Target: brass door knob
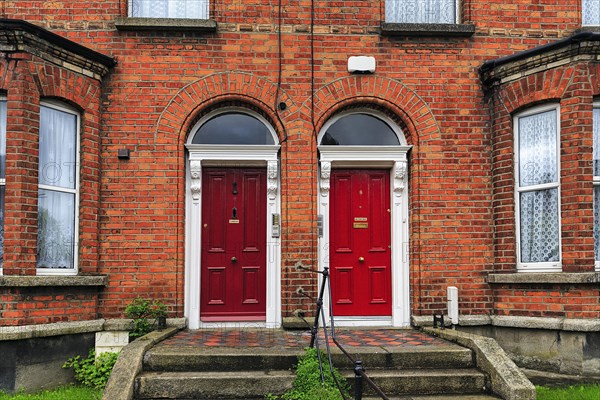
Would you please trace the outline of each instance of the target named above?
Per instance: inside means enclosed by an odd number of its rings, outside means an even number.
[[[237,258],[236,257],[232,257],[231,260],[232,263],[236,263],[237,262]]]
[[[364,258],[364,257],[360,257],[359,256],[358,261],[362,263],[362,261],[363,263],[365,259]]]

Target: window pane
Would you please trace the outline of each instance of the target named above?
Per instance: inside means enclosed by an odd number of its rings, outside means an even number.
[[[331,125],[323,137],[321,143],[323,145],[398,145],[400,144],[397,136],[388,124],[377,118],[367,114],[352,114],[341,118]]]
[[[520,187],[556,182],[558,181],[557,160],[557,131],[556,110],[552,110],[545,112],[525,117],[518,118],[519,130],[519,183]]]
[[[265,124],[259,120],[247,114],[239,113],[223,113],[212,118],[202,125],[194,136],[192,143],[197,144],[213,144],[268,145],[274,144],[273,136]]]
[[[600,186],[594,186],[594,251],[596,254],[596,261],[600,261]]]
[[[130,17],[159,18],[177,18],[200,19],[208,19],[208,0],[129,0]]]
[[[594,176],[600,176],[600,108],[594,108],[593,111],[593,164]],[[600,5],[600,0],[598,0],[598,1]]]
[[[49,190],[39,189],[38,208],[38,241],[37,268],[49,268],[74,269],[74,256],[75,208],[75,194],[59,192]]]
[[[5,179],[5,172],[6,150],[6,136],[7,114],[7,102],[4,100],[0,100],[0,179]]]
[[[520,234],[521,262],[525,263],[532,262],[550,262],[559,260],[559,229],[558,206],[558,188],[552,189],[520,193]]]
[[[600,0],[582,0],[582,24],[588,26],[596,26],[600,25]]]
[[[66,188],[75,189],[76,181],[76,171],[77,131],[76,127],[77,121],[77,117],[73,114],[41,106],[40,123],[39,156],[39,184],[55,186]]]
[[[386,22],[395,23],[445,23],[452,24],[456,23],[456,0],[386,0],[385,7],[386,16],[385,18]]]

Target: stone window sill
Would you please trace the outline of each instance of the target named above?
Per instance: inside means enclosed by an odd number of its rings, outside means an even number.
[[[519,273],[497,274],[489,274],[487,280],[489,284],[593,284],[600,283],[600,273],[596,272],[587,272],[583,273]]]
[[[385,36],[407,36],[430,37],[445,37],[449,36],[454,37],[471,37],[475,32],[475,25],[467,24],[436,24],[414,23],[382,23],[381,28],[381,34]]]
[[[108,277],[104,275],[80,275],[78,276],[0,276],[0,287],[53,287],[96,286],[107,286],[108,282]]]
[[[121,31],[173,31],[180,32],[184,31],[189,32],[216,32],[217,28],[216,21],[208,19],[207,20],[201,19],[158,18],[115,18],[115,24],[116,28]]]

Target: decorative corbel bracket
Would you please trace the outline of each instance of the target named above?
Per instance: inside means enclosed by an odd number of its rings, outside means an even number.
[[[321,196],[326,197],[329,195],[330,188],[331,168],[331,162],[327,161],[323,161],[321,164],[321,169],[320,190]]]
[[[267,192],[269,200],[275,200],[277,195],[278,189],[278,161],[268,161],[267,170]]]
[[[191,185],[190,187],[193,200],[200,200],[201,192],[202,181],[201,176],[202,176],[201,171],[201,161],[197,160],[190,160],[190,167]]]
[[[394,195],[398,197],[401,196],[404,189],[405,188],[404,179],[407,172],[407,159],[402,159],[404,160],[399,160],[394,163],[394,174],[393,189]]]

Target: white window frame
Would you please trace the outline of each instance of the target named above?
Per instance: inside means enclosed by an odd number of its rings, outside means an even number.
[[[556,272],[562,270],[562,237],[561,232],[562,228],[561,213],[561,192],[560,177],[561,173],[560,156],[560,106],[557,104],[550,104],[541,106],[533,107],[517,114],[513,118],[514,146],[514,164],[515,178],[514,187],[516,239],[517,272]],[[558,223],[558,239],[559,243],[558,256],[558,261],[546,262],[531,262],[527,263],[521,262],[521,251],[520,240],[521,226],[520,209],[520,194],[526,192],[531,192],[556,188],[558,192],[557,209]],[[556,141],[556,150],[557,182],[535,185],[520,188],[519,165],[520,150],[519,145],[519,119],[525,117],[538,114],[552,110],[556,111],[557,124]]]
[[[455,18],[454,22],[450,23],[444,22],[407,22],[407,24],[439,24],[437,23],[444,24],[459,24],[462,19],[462,12],[461,14],[462,6],[462,0],[454,0],[455,12]],[[385,11],[385,7],[387,7],[387,4],[389,0],[385,0],[384,9],[384,18],[386,23],[401,23],[403,22],[391,21],[387,20],[386,16],[387,14]]]
[[[593,187],[595,190],[595,188],[600,186],[600,176],[594,175],[593,178]],[[594,260],[595,261],[595,270],[599,272],[600,272],[600,260]],[[600,109],[600,101],[597,101],[593,103],[593,109]],[[593,202],[597,201],[596,200],[595,197],[594,195]],[[594,259],[595,259],[595,246],[594,248]],[[594,227],[596,223],[596,222],[595,218],[594,221]],[[594,205],[592,209],[595,209]],[[592,130],[592,134],[593,136],[593,132]],[[592,129],[593,131],[593,126]]]
[[[70,193],[75,195],[74,206],[74,235],[73,240],[74,264],[72,269],[54,268],[36,268],[37,275],[78,275],[79,239],[79,217],[80,187],[80,146],[81,142],[80,138],[81,130],[81,115],[78,111],[62,102],[45,100],[40,103],[40,109],[44,107],[53,109],[74,115],[76,118],[76,153],[75,176],[75,187],[72,189],[49,185],[43,185],[38,183],[38,189],[43,189],[65,193]]]
[[[588,1],[598,1],[596,0],[582,0],[581,3],[581,10],[582,10],[581,14],[582,22],[582,26],[588,26],[593,27],[600,26],[600,15],[599,18],[596,22],[589,24],[585,23],[584,18],[585,18],[584,11],[584,2]],[[600,4],[598,4],[598,7],[600,7]]]
[[[0,102],[7,102],[7,97],[3,95],[0,95]],[[0,178],[0,186],[6,186],[6,182],[5,179]],[[0,276],[3,275],[3,264],[0,264]],[[6,190],[5,193],[6,195]]]
[[[209,19],[210,11],[210,0],[194,0],[202,3],[202,10],[199,18],[183,17],[173,17],[169,16],[170,12],[167,12],[167,15],[161,16],[145,16],[133,15],[133,4],[134,0],[128,0],[128,17],[133,18],[153,18],[176,19]],[[171,0],[164,0],[167,1],[167,8],[172,11],[176,7],[176,3]],[[148,2],[152,0],[139,0],[144,2]]]

